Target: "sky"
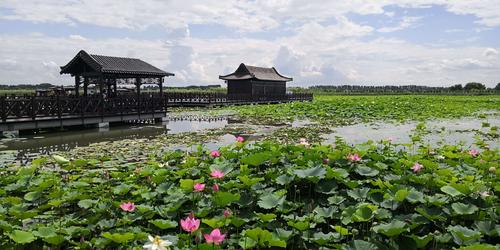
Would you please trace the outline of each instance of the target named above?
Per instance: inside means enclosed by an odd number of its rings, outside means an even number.
[[[223,84],[218,76],[233,72],[240,63],[265,67],[274,66],[281,74],[295,78],[290,86],[335,85],[349,84],[366,85],[407,85],[446,86],[473,81],[481,82],[492,88],[500,81],[500,0],[337,0],[333,1],[313,0],[137,0],[0,0],[0,84],[28,84],[48,82],[59,85],[73,83],[71,76],[59,74],[59,66],[64,65],[82,49],[91,54],[139,58],[175,75],[165,80],[168,86]]]

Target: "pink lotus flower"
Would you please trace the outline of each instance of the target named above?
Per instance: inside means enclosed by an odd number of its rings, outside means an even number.
[[[180,223],[183,230],[187,232],[192,232],[196,231],[199,227],[200,223],[200,220],[195,218],[193,214],[190,214],[189,216],[184,219],[181,219]]]
[[[414,173],[417,173],[421,171],[424,167],[424,166],[418,163],[416,163],[412,166],[411,170],[412,169]]]
[[[216,158],[220,157],[221,155],[219,151],[217,150],[215,150],[210,153],[211,157]]]
[[[196,192],[200,192],[204,190],[205,186],[205,184],[200,183],[196,183],[193,188],[194,188],[195,193]]]
[[[122,203],[120,206],[120,208],[124,211],[128,212],[132,212],[134,211],[136,207],[134,203],[130,202],[126,203]]]
[[[219,170],[215,170],[213,171],[212,171],[210,175],[211,175],[211,177],[218,179],[219,179],[223,178],[225,174],[221,171]]]
[[[472,149],[468,151],[468,154],[474,157],[478,155],[479,155],[480,152],[479,151],[475,149]]]
[[[214,184],[213,186],[213,190],[214,192],[218,192],[219,190],[219,185],[218,184]]]
[[[323,164],[328,165],[330,162],[331,161],[327,158],[326,158],[324,159],[323,160]]]
[[[357,154],[349,154],[347,158],[349,161],[355,161],[353,162],[361,161],[361,157]]]
[[[228,209],[225,209],[227,210],[224,210],[223,214],[226,219],[228,217],[231,216],[232,212]]]
[[[245,141],[245,139],[243,137],[239,136],[237,138],[236,136],[236,141],[241,143]]]
[[[207,243],[210,244],[212,243],[216,245],[220,245],[223,242],[226,235],[225,234],[221,234],[219,229],[215,229],[209,234],[204,234],[204,237]]]
[[[486,191],[482,191],[484,192],[480,192],[480,196],[483,198],[486,198],[492,195],[488,192]]]

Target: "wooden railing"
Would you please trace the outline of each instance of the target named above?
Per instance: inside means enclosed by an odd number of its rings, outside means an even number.
[[[9,119],[30,119],[34,120],[46,118],[81,117],[92,117],[135,114],[147,114],[161,112],[165,112],[167,106],[180,106],[195,105],[199,106],[214,105],[220,105],[254,103],[266,103],[296,101],[308,101],[312,100],[312,94],[305,94],[297,93],[277,96],[230,95],[218,93],[165,93],[161,95],[157,93],[148,93],[139,95],[129,94],[120,95],[109,98],[97,95],[89,96],[50,96],[46,97],[28,96],[0,96],[0,121],[5,122]]]

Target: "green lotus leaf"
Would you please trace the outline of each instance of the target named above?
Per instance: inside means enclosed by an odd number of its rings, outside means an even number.
[[[254,228],[252,229],[248,229],[243,231],[243,235],[244,235],[257,242],[259,245],[264,246],[265,243],[273,238],[272,233],[267,230],[259,228]]]
[[[221,191],[216,193],[213,195],[213,199],[216,205],[223,207],[228,205],[234,202],[236,202],[240,200],[240,194],[235,194],[227,192],[223,192]]]
[[[280,175],[280,176],[276,178],[276,183],[282,185],[286,185],[292,182],[294,178],[294,176],[283,174],[285,175]]]
[[[190,179],[182,179],[178,182],[180,183],[180,188],[187,192],[189,192],[193,191],[194,186],[195,182],[194,180]]]
[[[470,229],[469,228],[458,225],[454,226],[448,226],[447,230],[452,234],[454,242],[459,245],[468,244],[472,243],[479,239],[481,237],[481,233],[479,231]]]
[[[251,177],[244,175],[246,176],[238,176],[238,178],[245,186],[249,187],[257,183],[264,181],[264,178],[249,178]]]
[[[351,235],[351,234],[348,229],[341,226],[337,226],[339,225],[335,226],[331,226],[333,229],[341,235],[343,236],[350,235]]]
[[[103,237],[113,241],[119,244],[127,243],[135,238],[135,234],[133,233],[127,232],[129,233],[114,233],[106,232],[102,234]]]
[[[421,192],[416,190],[410,190],[407,195],[406,200],[407,200],[412,203],[425,203],[424,196],[425,195]]]
[[[345,201],[346,199],[345,197],[341,196],[332,196],[327,199],[329,203],[329,204],[334,205],[338,205]]]
[[[275,233],[272,234],[276,234],[276,235],[279,239],[286,240],[293,234],[293,231],[288,231],[284,229],[280,228],[277,228]]]
[[[352,215],[352,221],[357,222],[364,222],[370,220],[373,216],[373,211],[374,211],[372,207],[368,205],[361,205],[356,209]]]
[[[52,155],[52,157],[56,162],[58,164],[63,166],[68,164],[70,161],[67,159],[61,156],[57,155]]]
[[[404,201],[406,197],[407,197],[409,192],[407,192],[409,191],[405,189],[401,189],[397,191],[394,196],[394,200],[400,202]]]
[[[37,191],[32,191],[34,192],[29,192],[24,195],[24,199],[28,201],[33,201],[37,200],[42,197],[42,194],[44,193]]]
[[[279,196],[273,193],[269,193],[271,194],[266,194],[262,195],[257,203],[261,208],[267,209],[271,209],[277,206],[281,206],[285,200],[286,198],[286,196]]]
[[[174,221],[161,219],[157,219],[153,220],[148,221],[153,224],[157,227],[161,229],[165,229],[176,228],[178,225],[178,223]]]
[[[313,234],[312,240],[320,245],[325,245],[329,242],[333,240],[334,236],[335,235],[331,232],[330,232],[326,234],[322,232],[317,232]]]
[[[87,209],[91,207],[96,203],[97,203],[97,200],[85,199],[84,200],[80,200],[78,203],[78,206],[82,208]]]
[[[246,164],[252,166],[258,166],[263,164],[263,163],[272,159],[276,156],[275,155],[273,152],[261,152],[253,154],[252,154],[242,158],[240,160],[241,163]]]
[[[209,219],[207,218],[203,218],[201,222],[211,227],[212,228],[218,228],[223,227],[225,223],[221,218],[215,218],[217,217]]]
[[[239,240],[238,245],[243,249],[250,249],[254,248],[257,244],[258,242],[249,237],[241,237]]]
[[[351,197],[356,200],[365,200],[367,197],[370,190],[370,188],[357,188],[359,189],[349,190],[348,189],[347,194]]]
[[[498,250],[498,247],[492,246],[494,245],[486,244],[472,244],[474,245],[466,246],[458,248],[458,250]]]
[[[57,235],[56,229],[52,227],[39,227],[37,230],[32,232],[33,234],[34,235],[38,237],[45,238],[55,236]]]
[[[336,192],[337,187],[337,183],[333,180],[321,180],[316,186],[315,191],[318,192],[326,194],[332,194]]]
[[[431,234],[427,234],[427,235],[422,236],[412,235],[408,236],[415,241],[417,248],[424,248],[429,242],[433,240],[434,236]]]
[[[371,229],[377,233],[380,233],[390,237],[396,236],[404,232],[409,230],[406,227],[406,223],[403,222],[398,220],[393,220],[392,222],[375,226]]]
[[[17,230],[15,230],[7,235],[15,242],[19,244],[25,244],[30,243],[36,240],[36,238],[33,234],[32,232]]]
[[[260,219],[260,220],[264,222],[268,222],[273,220],[277,217],[276,214],[268,213],[269,214],[257,213],[256,214]]]
[[[333,207],[325,207],[317,206],[313,211],[316,215],[322,218],[332,218],[334,212],[338,210],[337,209]]]
[[[313,178],[315,177],[319,179],[323,179],[325,177],[326,173],[327,172],[325,168],[321,166],[316,166],[316,167],[305,169],[299,169],[294,171],[294,174],[298,176],[300,178]]]
[[[456,202],[458,203],[454,203],[450,206],[453,208],[454,212],[460,215],[467,215],[475,213],[478,209],[478,207],[473,204],[467,204]]]
[[[355,171],[360,175],[365,176],[371,177],[375,176],[379,174],[379,171],[376,169],[371,168],[366,166],[358,166]]]
[[[309,221],[288,221],[287,224],[292,227],[300,231],[304,231],[309,229],[310,228],[310,224]]]
[[[362,240],[354,240],[348,245],[344,245],[343,249],[346,250],[379,250],[379,248],[374,244],[370,242]]]
[[[446,186],[444,186],[440,188],[441,191],[453,197],[459,196],[464,194],[462,193],[453,187],[448,185]]]
[[[328,173],[327,178],[329,179],[334,178],[338,180],[342,180],[342,181],[349,176],[349,172],[344,169],[340,168],[332,168],[334,169],[329,169],[327,173]]]

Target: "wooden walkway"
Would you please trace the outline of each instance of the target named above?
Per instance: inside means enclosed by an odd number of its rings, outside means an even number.
[[[160,119],[166,116],[167,107],[222,106],[229,105],[262,104],[281,103],[295,101],[312,101],[312,94],[301,93],[297,94],[288,94],[284,96],[260,96],[238,95],[229,95],[218,93],[176,93],[152,94],[144,93],[140,95],[128,94],[106,98],[102,96],[51,96],[47,97],[27,96],[0,96],[0,131],[18,130],[93,124],[127,121],[131,120]]]

